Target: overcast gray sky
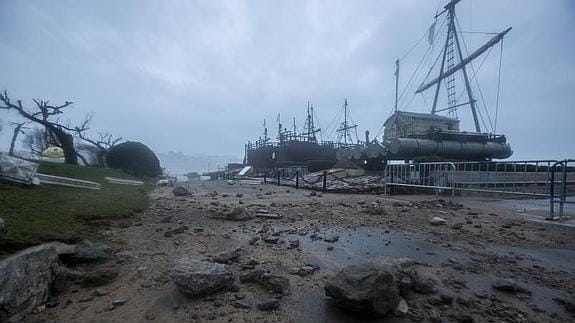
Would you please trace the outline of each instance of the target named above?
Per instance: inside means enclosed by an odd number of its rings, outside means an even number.
[[[366,130],[376,133],[392,109],[394,97],[394,60],[403,57],[426,32],[441,1],[428,0],[364,1],[115,1],[111,0],[85,1],[30,1],[0,0],[0,89],[7,89],[13,98],[22,98],[28,106],[34,98],[50,99],[54,104],[68,100],[76,102],[66,115],[74,124],[90,111],[94,113],[93,130],[113,133],[126,139],[144,142],[157,152],[175,151],[242,156],[244,143],[261,135],[263,118],[274,135],[277,113],[289,125],[296,116],[299,128],[304,121],[307,101],[313,102],[322,127],[330,124],[346,97],[349,101],[352,116],[362,134]],[[515,152],[514,159],[575,157],[575,0],[463,0],[457,8],[462,30],[498,32],[509,26],[514,27],[504,41],[500,104],[497,131],[507,135]],[[487,58],[477,77],[489,110],[494,118],[499,50],[497,45]],[[400,89],[404,87],[428,45],[425,40],[401,62]],[[429,109],[419,95],[409,103],[412,92],[406,94],[399,108],[420,112]],[[0,150],[7,150],[10,130],[6,122],[16,117],[0,111],[5,128],[0,134]],[[492,36],[479,34],[464,34],[467,45],[475,48]],[[467,111],[462,109],[459,113],[465,129],[472,130]]]

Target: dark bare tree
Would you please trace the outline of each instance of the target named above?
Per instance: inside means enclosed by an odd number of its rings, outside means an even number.
[[[14,156],[14,151],[15,145],[18,135],[23,134],[25,134],[24,129],[28,129],[27,127],[23,127],[28,123],[26,122],[17,123],[13,122],[8,123],[15,128],[13,130],[13,135],[11,141],[9,150],[9,154],[10,156]]]
[[[32,130],[26,131],[22,140],[22,143],[27,150],[31,153],[41,155],[49,146],[45,139],[45,134],[43,130],[39,128],[33,128]]]
[[[62,124],[59,118],[52,120],[53,117],[63,114],[63,109],[71,105],[73,103],[67,100],[63,105],[57,106],[50,105],[48,101],[34,99],[36,106],[36,111],[30,112],[23,107],[21,100],[17,100],[16,103],[12,103],[6,91],[0,96],[0,109],[15,110],[23,117],[28,120],[43,126],[46,132],[46,137],[51,137],[64,151],[65,162],[69,164],[78,164],[78,156],[74,146],[74,136],[70,133],[86,131],[81,128],[88,125],[83,122],[81,127],[71,127]]]
[[[82,140],[94,146],[97,150],[96,156],[99,165],[105,167],[107,166],[105,158],[106,151],[114,146],[120,142],[123,138],[114,138],[112,134],[102,132],[98,132],[97,137],[89,137],[87,133],[93,115],[88,115],[85,119],[81,126],[75,128],[76,135]]]

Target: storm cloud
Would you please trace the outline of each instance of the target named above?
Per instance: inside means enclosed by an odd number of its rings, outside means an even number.
[[[393,108],[395,59],[401,58],[400,91],[405,87],[427,45],[427,38],[414,49],[409,51],[426,33],[436,12],[445,1],[262,1],[28,1],[2,0],[0,6],[0,89],[6,89],[13,98],[21,98],[29,106],[36,97],[57,103],[67,100],[76,102],[67,115],[73,123],[81,120],[86,113],[94,112],[93,129],[113,133],[126,139],[144,142],[157,152],[175,151],[236,156],[241,160],[245,142],[260,137],[264,118],[273,135],[278,112],[285,124],[291,125],[293,116],[301,129],[308,101],[314,104],[321,126],[331,125],[345,98],[349,101],[353,119],[359,126],[360,134],[367,129],[376,134]],[[575,5],[573,1],[507,0],[467,1],[458,6],[459,19],[463,30],[498,32],[510,26],[514,29],[505,37],[497,131],[506,134],[515,152],[514,159],[555,158],[573,157],[575,150],[574,110],[575,89]],[[496,46],[477,75],[489,110],[494,113],[500,47]],[[406,92],[400,103],[400,109],[422,112],[429,109],[422,97]],[[0,112],[5,128],[0,134],[0,150],[6,150],[11,132],[6,122],[17,119],[16,115]],[[463,34],[467,46],[474,49],[492,36],[482,34]],[[462,108],[459,113],[465,129],[472,130],[468,111]]]

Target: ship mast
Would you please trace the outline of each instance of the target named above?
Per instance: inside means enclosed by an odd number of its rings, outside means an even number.
[[[448,19],[447,35],[443,51],[439,76],[427,83],[423,84],[417,89],[416,93],[420,93],[433,86],[436,85],[432,109],[431,113],[434,114],[441,111],[448,110],[451,114],[455,114],[455,108],[461,106],[469,104],[472,112],[476,132],[480,133],[481,129],[477,115],[476,102],[474,98],[466,68],[466,65],[503,39],[504,35],[511,30],[511,27],[496,35],[484,45],[476,50],[467,58],[463,57],[459,39],[455,26],[455,6],[462,0],[452,0],[445,6],[443,11],[435,16],[435,19],[446,12]],[[454,74],[460,70],[463,72],[463,77],[467,94],[468,102],[460,104],[456,104],[455,91],[455,83]],[[437,109],[438,97],[441,84],[444,79],[448,79],[446,83],[448,94],[448,107],[443,109]],[[455,65],[454,51],[456,51],[459,59],[459,63]],[[447,61],[447,70],[444,68]]]
[[[352,144],[353,142],[351,135],[350,130],[358,128],[357,127],[357,125],[350,125],[349,121],[348,120],[348,104],[347,99],[345,99],[344,104],[344,120],[341,124],[337,131],[339,135],[339,140],[337,140],[341,143],[343,139],[343,141],[344,145]],[[356,136],[357,138],[357,133]]]
[[[306,135],[306,141],[311,142],[317,142],[317,139],[315,134],[319,132],[322,129],[316,129],[315,130],[313,114],[314,116],[313,109],[313,105],[310,106],[310,104],[308,101],[307,114],[306,123],[305,127]]]

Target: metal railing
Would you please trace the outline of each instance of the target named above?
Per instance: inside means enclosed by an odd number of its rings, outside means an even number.
[[[564,217],[564,204],[575,204],[575,201],[568,201],[567,196],[575,194],[575,166],[568,167],[570,163],[575,163],[574,158],[561,161],[549,160],[515,161],[487,162],[447,162],[392,164],[386,166],[385,174],[386,178],[385,190],[387,194],[387,187],[401,186],[435,190],[437,192],[441,190],[449,190],[453,196],[456,191],[503,194],[550,199],[550,219],[559,219]],[[559,204],[559,213],[557,218],[555,212],[555,204]]]
[[[575,162],[574,158],[561,161],[549,160],[479,162],[437,162],[421,163],[387,164],[383,175],[376,183],[378,190],[383,187],[383,193],[388,194],[395,187],[416,188],[434,190],[436,194],[446,192],[454,196],[456,192],[473,192],[489,194],[501,194],[550,199],[550,219],[556,220],[564,217],[564,209],[566,204],[575,204],[575,201],[569,201],[567,196],[575,196]],[[264,183],[270,183],[298,188],[305,186],[306,188],[325,191],[338,191],[333,186],[334,181],[348,184],[347,189],[355,189],[363,184],[349,182],[349,179],[327,171],[309,174],[303,169],[282,169],[264,173]],[[560,205],[556,215],[556,204]],[[383,179],[384,183],[380,184]]]
[[[550,177],[549,181],[550,185],[550,211],[549,220],[561,220],[564,216],[564,208],[565,204],[575,204],[575,201],[567,201],[569,178],[569,163],[575,163],[575,159],[567,159],[555,162],[552,167],[550,173]],[[555,204],[559,204],[559,213],[557,217],[555,215]],[[559,181],[555,181],[555,175],[559,170],[561,175]],[[556,188],[557,184],[559,184],[558,191]]]
[[[389,164],[387,164],[385,171],[386,178],[384,191],[387,195],[388,190],[388,186],[408,187],[434,189],[437,193],[441,190],[450,190],[452,195],[454,195],[453,174],[457,168],[453,162],[434,162],[430,163]]]
[[[456,171],[452,180],[454,185],[458,190],[465,191],[519,195],[548,198],[550,194],[550,184],[549,179],[552,166],[556,161],[554,160],[534,160],[530,161],[509,161],[487,162],[461,162],[455,163]]]

